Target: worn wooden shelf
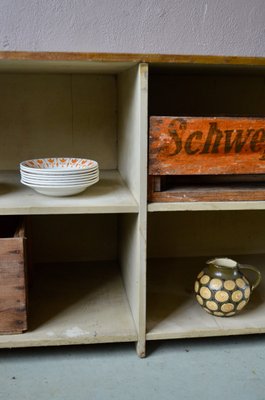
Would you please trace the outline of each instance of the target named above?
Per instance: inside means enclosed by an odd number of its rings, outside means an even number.
[[[194,337],[221,336],[244,334],[265,333],[265,281],[254,291],[245,311],[233,317],[228,318],[214,317],[208,314],[199,306],[194,297],[193,289],[193,285],[197,275],[203,267],[207,257],[194,257],[190,258],[160,259],[149,260],[148,267],[147,310],[147,340],[170,339]],[[235,259],[244,262],[258,266],[264,276],[265,272],[265,255],[253,256],[235,256]]]
[[[265,186],[263,181],[262,183],[250,184],[244,183],[231,186],[232,185],[217,185],[219,186],[207,185],[179,186],[169,189],[163,190],[160,192],[153,192],[150,196],[150,202],[200,202],[223,202],[251,201],[249,202],[258,201],[264,201],[265,197]]]
[[[265,201],[228,201],[218,202],[214,201],[206,202],[208,201],[202,202],[187,202],[170,202],[166,203],[162,202],[156,202],[148,204],[148,211],[151,212],[177,211],[214,211],[221,210],[219,211],[240,210],[265,210]]]
[[[124,182],[123,181],[118,171],[112,170],[108,171],[100,171],[100,179],[98,183],[86,189],[86,191],[75,196],[65,197],[52,197],[39,194],[32,189],[20,183],[20,176],[18,171],[2,171],[0,174],[0,204],[1,214],[64,214],[93,213],[129,213],[138,211],[138,206],[136,201]]]
[[[17,335],[0,335],[0,347],[22,347],[96,343],[137,341],[136,330],[117,264],[113,262],[92,262],[90,263],[40,264],[34,268],[29,294],[29,328],[27,332]]]

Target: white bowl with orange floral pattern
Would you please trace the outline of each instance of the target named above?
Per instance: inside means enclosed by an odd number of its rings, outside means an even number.
[[[23,171],[27,171],[33,173],[42,173],[46,174],[53,173],[60,173],[64,172],[68,174],[70,172],[78,173],[83,172],[91,172],[98,169],[98,164],[96,161],[88,159],[78,158],[59,157],[57,158],[44,158],[27,160],[20,163],[20,169]]]
[[[99,180],[99,170],[98,163],[93,160],[78,158],[58,157],[60,158],[44,158],[28,160],[21,162],[20,165],[21,183],[31,188],[40,193],[52,196],[67,196],[79,193],[83,191],[88,187],[98,182]]]

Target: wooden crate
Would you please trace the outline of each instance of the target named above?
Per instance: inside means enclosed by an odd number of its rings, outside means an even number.
[[[16,217],[6,216],[1,216],[0,219],[0,334],[14,334],[21,333],[27,329],[27,295],[26,272],[25,235],[25,231],[24,220]]]
[[[191,117],[158,117],[154,116],[150,118],[149,153],[149,201],[215,201],[238,200],[265,200],[265,118]]]

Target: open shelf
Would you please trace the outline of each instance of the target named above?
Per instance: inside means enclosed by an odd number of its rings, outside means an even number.
[[[196,337],[221,336],[242,334],[261,333],[265,332],[265,284],[264,280],[260,285],[252,294],[249,302],[244,311],[236,316],[224,318],[219,317],[215,317],[206,313],[196,301],[193,291],[193,286],[197,275],[202,269],[207,258],[205,257],[193,257],[189,258],[161,259],[149,260],[148,267],[147,314],[147,339],[151,340]],[[253,255],[251,256],[233,256],[234,259],[243,263],[252,264],[259,268],[264,277],[265,271],[265,255]]]
[[[0,175],[0,202],[1,214],[56,214],[101,213],[131,213],[138,211],[138,206],[136,201],[131,193],[123,181],[118,171],[111,170],[100,171],[100,179],[98,183],[92,186],[87,188],[84,192],[74,196],[66,197],[52,197],[39,194],[32,189],[20,183],[19,171],[2,171]]]
[[[105,262],[50,264],[38,264],[33,271],[33,278],[30,285],[29,308],[29,330],[23,334],[15,335],[0,335],[0,348],[7,347],[20,347],[99,343],[137,341],[136,331],[119,270],[115,262],[107,261]]]

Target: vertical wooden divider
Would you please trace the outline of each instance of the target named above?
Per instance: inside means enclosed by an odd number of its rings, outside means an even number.
[[[139,214],[121,215],[119,250],[121,268],[125,288],[138,335],[137,352],[140,357],[145,357],[146,313],[146,233],[147,199],[147,104],[148,69],[147,64],[140,64],[122,73],[118,77],[118,105],[119,109],[118,132],[118,167],[122,177],[135,198],[139,205]]]

